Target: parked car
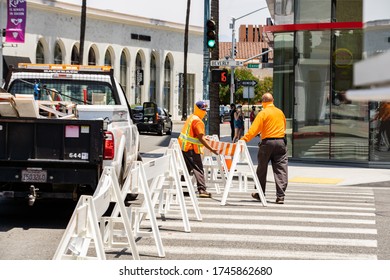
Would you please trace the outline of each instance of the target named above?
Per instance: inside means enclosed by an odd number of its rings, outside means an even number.
[[[229,122],[230,120],[230,107],[222,105],[221,104],[219,109],[220,113],[220,123]]]
[[[135,123],[135,124],[143,121],[143,106],[135,106],[135,107],[131,109],[133,122]]]
[[[146,132],[154,132],[159,135],[163,135],[165,133],[170,136],[172,132],[173,124],[171,118],[171,114],[169,114],[167,110],[157,106],[157,104],[153,102],[144,102],[142,108],[142,116],[143,116],[142,120],[136,123],[139,133]]]

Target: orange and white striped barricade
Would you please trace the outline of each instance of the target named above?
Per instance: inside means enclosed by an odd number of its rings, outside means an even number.
[[[103,236],[107,233],[112,241],[114,233],[112,223],[114,222],[123,224],[125,235],[120,235],[126,237],[127,242],[121,242],[121,248],[130,247],[133,259],[139,260],[139,256],[130,222],[127,215],[115,170],[113,167],[105,167],[101,176],[96,190],[93,196],[89,196],[85,195],[81,196],[69,222],[58,247],[52,259],[79,260],[87,260],[93,259],[106,260],[105,250],[113,248],[105,242]],[[115,202],[118,207],[118,211],[119,217],[104,217],[103,215],[107,210],[111,202]],[[90,255],[90,247],[94,247],[96,255]]]
[[[238,176],[241,181],[243,173],[242,169],[246,164],[249,168],[249,174],[253,179],[261,201],[264,207],[267,203],[265,197],[260,186],[260,183],[257,177],[256,171],[253,164],[249,151],[246,144],[244,140],[240,140],[236,143],[220,142],[211,143],[212,147],[218,149],[220,153],[226,157],[232,157],[232,160],[230,168],[227,167],[228,172],[223,194],[222,196],[221,205],[225,205],[226,203],[229,192],[232,186],[234,176]],[[244,188],[246,192],[248,188]]]

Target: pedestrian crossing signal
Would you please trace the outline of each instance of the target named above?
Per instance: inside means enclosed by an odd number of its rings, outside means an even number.
[[[224,69],[223,70],[219,69],[216,69],[211,71],[212,75],[211,80],[212,82],[217,83],[225,84],[225,85],[229,83],[229,79],[228,70]]]

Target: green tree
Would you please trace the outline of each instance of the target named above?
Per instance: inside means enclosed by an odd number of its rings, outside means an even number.
[[[261,81],[255,76],[253,74],[249,69],[242,67],[240,68],[236,68],[235,73],[235,78],[236,82],[246,80],[253,80],[257,81],[257,85],[255,87],[254,92],[254,98],[249,102],[254,103],[261,101],[262,95],[267,92],[272,93],[273,85],[273,81],[272,77],[267,77]],[[224,86],[220,86],[220,104],[228,104],[230,99],[230,94],[229,85]],[[242,104],[247,103],[248,100],[243,98],[243,87],[235,85],[237,89],[234,96],[235,103],[240,103]]]

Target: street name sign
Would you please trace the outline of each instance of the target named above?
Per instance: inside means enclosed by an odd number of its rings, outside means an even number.
[[[257,85],[257,81],[253,80],[242,80],[241,82],[240,80],[240,85],[246,87],[253,87]]]
[[[246,66],[249,68],[259,68],[259,64],[257,63],[251,63]]]
[[[210,62],[210,66],[225,66],[232,67],[243,66],[243,62],[242,61],[230,60],[211,60]]]

